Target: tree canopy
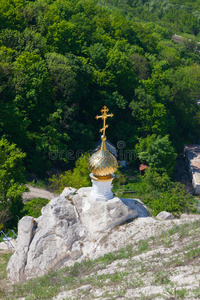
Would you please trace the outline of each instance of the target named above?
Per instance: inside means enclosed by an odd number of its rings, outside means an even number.
[[[110,122],[109,140],[116,145],[118,141],[125,141],[127,150],[133,150],[139,138],[146,138],[153,135],[163,137],[167,135],[178,153],[182,150],[182,144],[197,141],[199,136],[199,108],[195,102],[199,97],[200,85],[199,52],[188,38],[184,43],[176,43],[171,38],[171,28],[168,24],[174,24],[178,11],[182,18],[177,24],[177,31],[184,22],[183,31],[189,34],[194,33],[198,38],[198,1],[194,1],[190,9],[188,2],[169,1],[116,1],[102,2],[83,0],[57,0],[53,1],[41,0],[30,1],[20,0],[2,0],[0,7],[0,136],[15,144],[26,154],[25,163],[28,172],[43,177],[52,169],[61,170],[72,168],[78,153],[94,149],[94,144],[99,138],[99,130],[94,117],[105,103],[115,115]],[[53,151],[57,151],[57,156],[50,156]]]
[[[0,211],[5,213],[1,213],[0,220],[0,224],[10,220],[9,222],[14,226],[16,225],[22,209],[23,207],[22,197],[22,193],[28,189],[24,186],[25,180],[25,170],[23,165],[23,161],[26,155],[17,148],[15,144],[11,144],[4,138],[0,140]]]

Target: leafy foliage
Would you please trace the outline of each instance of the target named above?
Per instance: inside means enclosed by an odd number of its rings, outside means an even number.
[[[136,176],[134,183],[128,183],[125,187],[123,197],[128,197],[131,195],[126,194],[126,190],[134,190],[135,192],[134,197],[138,197],[146,204],[153,216],[155,216],[162,211],[167,211],[173,213],[174,217],[179,217],[181,213],[187,213],[192,212],[197,213],[196,204],[194,199],[191,195],[186,192],[184,185],[180,183],[176,183],[172,182],[166,172],[164,172],[161,174],[157,173],[154,169],[149,168],[145,173],[144,177],[140,177]]]
[[[106,104],[115,116],[109,123],[113,129],[109,131],[109,140],[115,144],[119,141],[126,141],[126,150],[133,151],[136,145],[139,158],[151,167],[151,173],[146,172],[146,188],[154,186],[154,190],[164,190],[159,186],[169,184],[167,176],[172,174],[176,153],[182,152],[183,144],[198,142],[200,134],[200,108],[195,102],[200,96],[200,72],[199,37],[200,25],[199,0],[191,1],[167,0],[125,0],[121,2],[114,0],[101,0],[100,4],[92,0],[57,0],[53,1],[39,0],[32,1],[18,0],[1,0],[0,7],[0,135],[6,145],[16,144],[15,149],[22,149],[23,158],[15,163],[11,151],[6,154],[9,159],[18,170],[19,178],[6,177],[6,186],[1,185],[2,203],[13,203],[13,212],[9,206],[9,215],[21,210],[21,194],[24,188],[20,175],[25,173],[22,160],[31,178],[45,178],[66,170],[64,174],[52,177],[53,188],[59,192],[66,186],[73,186],[77,188],[90,185],[89,171],[83,157],[77,161],[74,169],[75,157],[94,148],[94,142],[99,139],[99,128],[94,117],[102,106]],[[126,182],[122,175],[116,175],[115,185]],[[179,44],[170,38],[175,32],[181,35]],[[0,172],[5,171],[3,166]]]
[[[25,170],[23,166],[23,159],[27,156],[17,148],[15,144],[11,144],[5,139],[1,139],[0,142],[0,211],[2,211],[1,218],[1,224],[6,222],[6,226],[16,226],[17,220],[22,214],[21,212],[23,208],[22,193],[27,189],[24,184],[25,182],[25,178],[24,176]]]
[[[114,189],[115,187],[117,188],[121,186],[119,185],[124,185],[127,181],[126,177],[121,171],[119,166],[117,170],[116,169],[114,176],[115,174],[115,177],[112,183],[113,183]]]
[[[171,143],[169,140],[169,136],[167,135],[163,137],[159,136],[156,137],[155,133],[154,135],[139,139],[139,143],[136,146],[136,151],[138,152],[138,156],[140,160],[144,163],[146,163],[153,169],[160,173],[166,172],[169,174],[167,175],[172,175],[174,166],[175,164],[176,156],[177,156]]]
[[[95,116],[104,103],[117,116],[109,122],[115,130],[109,132],[109,138],[113,143],[125,139],[128,149],[133,149],[138,139],[154,134],[163,136],[168,135],[178,153],[184,144],[199,138],[199,110],[194,101],[199,98],[200,82],[200,70],[197,66],[200,61],[196,37],[185,36],[182,43],[178,44],[171,40],[171,29],[177,21],[177,30],[198,34],[199,29],[197,0],[189,6],[186,1],[182,7],[178,1],[121,1],[109,0],[109,9],[103,5],[106,1],[102,1],[100,6],[94,1],[64,0],[46,1],[2,0],[0,6],[1,25],[0,31],[0,136],[5,136],[9,142],[13,142],[26,153],[25,163],[27,171],[40,177],[45,176],[50,169],[65,170],[75,166],[67,155],[59,155],[68,151],[75,154],[80,150],[85,152],[94,148],[94,142],[100,137],[95,119],[90,116]],[[59,154],[52,159],[51,154],[55,147]]]
[[[23,215],[26,215],[31,216],[35,218],[37,218],[41,215],[41,211],[42,207],[46,206],[48,204],[49,200],[44,198],[34,198],[32,199],[26,203],[25,204],[23,210]]]
[[[130,18],[137,20],[156,23],[160,24],[164,27],[169,29],[174,32],[184,32],[197,35],[200,30],[199,22],[200,16],[199,7],[200,3],[199,0],[188,1],[170,0],[141,0],[143,1],[135,0],[126,0],[122,2],[114,0],[103,0],[102,2],[107,4],[112,7],[117,7],[122,9],[128,13]]]
[[[89,154],[84,154],[80,158],[79,157],[75,163],[75,167],[73,171],[69,170],[60,175],[59,176],[55,175],[50,179],[50,182],[52,182],[52,188],[53,188],[55,192],[61,193],[65,187],[72,187],[78,189],[82,187],[86,187],[91,185],[91,181],[89,176],[90,172],[88,168],[88,160],[90,156]]]

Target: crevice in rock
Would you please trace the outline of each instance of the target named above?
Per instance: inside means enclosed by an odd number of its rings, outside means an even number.
[[[32,234],[29,245],[28,250],[29,252],[29,248],[32,242],[36,232],[38,225],[36,221],[34,220],[33,219],[34,224],[33,225]]]
[[[80,221],[80,216],[77,209],[76,208],[75,203],[74,205],[74,209],[77,220],[77,222]]]
[[[59,269],[64,266],[65,263],[70,259],[70,255],[68,255],[63,258],[59,260],[55,263],[52,264],[51,268],[55,270]]]

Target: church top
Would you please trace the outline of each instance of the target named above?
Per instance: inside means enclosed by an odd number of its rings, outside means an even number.
[[[95,118],[98,120],[99,118],[103,119],[103,126],[100,130],[100,132],[103,132],[103,135],[101,137],[102,141],[105,137],[106,140],[105,131],[108,127],[110,125],[106,124],[106,120],[108,117],[112,117],[115,116],[111,113],[112,114],[107,114],[107,113],[109,110],[105,104],[102,110],[101,108],[101,111],[102,115],[100,116],[97,115]]]
[[[95,180],[108,180],[110,179],[117,168],[117,161],[114,155],[107,150],[106,143],[105,144],[106,138],[105,131],[108,127],[108,124],[106,124],[106,119],[109,117],[113,117],[113,114],[107,114],[109,110],[104,104],[103,110],[102,108],[101,111],[102,115],[100,116],[97,115],[96,118],[97,119],[101,118],[103,121],[103,127],[99,131],[103,133],[101,137],[102,142],[101,143],[100,150],[99,150],[92,155],[89,160],[88,166],[90,170],[95,177]]]

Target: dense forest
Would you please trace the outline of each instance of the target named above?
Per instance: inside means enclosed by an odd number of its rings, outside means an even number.
[[[172,141],[178,152],[182,151],[183,143],[192,142],[199,136],[199,114],[195,101],[199,97],[200,85],[200,71],[198,67],[200,56],[194,49],[188,51],[186,45],[176,43],[171,40],[171,32],[166,29],[152,23],[133,22],[119,11],[105,8],[94,1],[41,0],[37,1],[13,0],[2,0],[0,4],[0,57],[1,61],[0,112],[0,134],[9,141],[14,143],[27,154],[26,165],[28,171],[41,175],[52,167],[61,167],[62,163],[67,163],[70,159],[65,155],[67,149],[75,152],[79,150],[88,151],[94,147],[94,142],[99,139],[99,124],[94,118],[105,103],[116,116],[109,122],[112,129],[109,133],[109,139],[116,145],[119,140],[125,141],[128,149],[134,149],[138,137],[144,137],[154,134],[164,135],[169,134]],[[65,152],[54,160],[49,159],[49,153],[56,149]],[[142,1],[135,1],[140,8]],[[145,0],[144,11],[147,4]]]
[[[177,154],[182,152],[184,143],[198,142],[200,135],[199,107],[195,104],[200,95],[200,55],[198,41],[200,26],[199,22],[200,14],[198,10],[200,1],[159,0],[96,1],[88,0],[0,0],[0,139],[0,162],[1,166],[0,187],[2,199],[12,198],[15,183],[20,183],[19,196],[27,173],[40,177],[54,174],[54,170],[65,170],[73,167],[77,154],[93,149],[100,136],[99,129],[101,125],[94,117],[98,114],[103,105],[107,105],[114,116],[109,122],[111,128],[108,133],[108,139],[116,145],[120,141],[124,141],[126,146],[123,150],[134,150],[139,140],[157,141],[158,136],[163,141],[171,142]],[[177,43],[170,37],[175,33],[183,35],[182,42]],[[24,172],[24,177],[17,176]],[[11,169],[16,169],[12,174]]]
[[[122,1],[116,0],[101,0],[100,3],[103,3],[112,7],[112,8],[116,7],[122,9],[128,16],[128,18],[137,21],[153,22],[165,27],[173,33],[183,33],[192,34],[198,36],[200,29],[200,22],[199,24],[200,16],[200,0],[190,0],[192,1],[184,0],[126,0]]]

